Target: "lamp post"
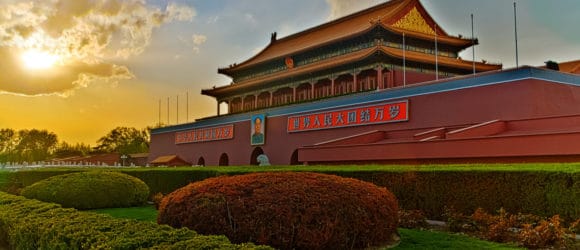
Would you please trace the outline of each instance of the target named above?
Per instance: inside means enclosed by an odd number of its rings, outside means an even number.
[[[129,157],[127,155],[123,155],[121,156],[122,162],[122,166],[125,166],[125,160]]]

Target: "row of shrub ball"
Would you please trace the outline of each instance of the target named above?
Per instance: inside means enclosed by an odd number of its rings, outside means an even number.
[[[397,225],[398,219],[398,205],[395,196],[386,189],[367,182],[325,174],[286,172],[284,173],[258,173],[245,175],[216,177],[192,183],[169,194],[162,200],[159,210],[158,223],[180,228],[185,227],[206,235],[225,235],[234,243],[252,242],[284,249],[360,249],[372,247],[384,247],[398,243]],[[45,179],[23,189],[21,193],[24,197],[61,204],[64,208],[89,209],[138,206],[145,203],[149,194],[149,189],[145,183],[139,179],[123,173],[107,171],[89,171],[58,175]]]

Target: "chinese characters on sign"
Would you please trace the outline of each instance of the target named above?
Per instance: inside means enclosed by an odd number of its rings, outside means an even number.
[[[402,101],[356,108],[323,112],[322,113],[308,114],[288,117],[287,132],[298,132],[311,130],[336,128],[350,126],[354,126],[374,124],[404,121],[408,121],[408,100]]]
[[[211,127],[195,129],[181,132],[177,132],[175,135],[175,144],[190,143],[210,141],[219,140],[232,139],[234,135],[234,124],[222,126],[216,127]]]

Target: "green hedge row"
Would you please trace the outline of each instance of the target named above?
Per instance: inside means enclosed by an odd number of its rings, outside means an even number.
[[[387,173],[383,172],[365,173],[350,173],[338,172],[333,174],[351,177],[371,182],[377,185],[386,187],[394,193],[398,199],[401,207],[408,210],[418,209],[424,211],[429,218],[442,218],[446,208],[467,214],[471,214],[478,208],[482,208],[488,211],[496,211],[501,208],[512,213],[529,213],[544,216],[550,216],[558,214],[564,219],[569,222],[580,218],[580,173],[534,172],[481,172],[407,172]]]
[[[0,192],[0,248],[19,249],[157,249],[272,249],[265,246],[256,246],[252,244],[233,244],[224,236],[204,236],[187,229],[175,229],[165,225],[159,225],[149,222],[142,222],[126,219],[116,219],[106,215],[87,212],[80,212],[76,210],[63,208],[59,205],[32,200]]]
[[[443,165],[443,170],[407,167],[408,171],[398,168],[389,171],[388,167],[365,170],[364,166],[355,168],[351,167],[313,167],[315,172],[335,175],[363,180],[386,188],[395,194],[399,202],[400,207],[407,210],[423,210],[428,218],[437,219],[443,219],[446,208],[466,214],[471,214],[478,208],[482,208],[488,211],[496,211],[503,208],[512,213],[529,213],[547,217],[559,214],[565,221],[570,222],[580,218],[580,171],[557,171],[527,170],[519,171],[516,166],[507,166],[513,170],[505,170],[503,165],[490,165],[489,170],[481,169],[469,169],[469,166],[456,168],[452,170]],[[245,174],[244,170],[237,169],[221,172],[230,175]],[[256,171],[249,167],[248,171]],[[580,165],[574,167],[580,170]],[[297,170],[304,171],[304,167]],[[498,168],[503,170],[493,170]]]
[[[132,168],[116,169],[112,168],[106,170],[117,171],[139,178],[149,186],[150,194],[160,193],[167,194],[190,183],[218,176],[219,172],[215,170],[204,168]],[[21,189],[37,182],[53,176],[92,170],[90,168],[84,169],[74,168],[50,168],[48,169],[25,170],[9,172],[7,171],[0,171],[0,190],[17,195]]]
[[[372,166],[366,170],[364,166],[355,168],[335,166],[336,167],[268,168],[249,167],[197,168],[159,168],[125,169],[120,171],[141,179],[148,185],[152,194],[159,192],[166,194],[191,182],[221,175],[235,175],[263,171],[293,171],[310,171],[354,178],[370,182],[387,188],[397,196],[401,208],[423,210],[429,218],[442,218],[446,207],[465,214],[472,214],[476,208],[480,207],[488,211],[495,211],[502,207],[512,213],[520,212],[548,216],[558,214],[567,221],[580,218],[580,171],[568,171],[516,170],[494,170],[493,165],[489,170],[458,167],[454,170],[447,168],[443,170],[423,169],[408,166],[409,171],[399,169],[393,170]],[[14,190],[49,176],[75,171],[77,170],[63,170],[21,171],[11,173],[9,177],[3,177],[9,180],[3,190]]]

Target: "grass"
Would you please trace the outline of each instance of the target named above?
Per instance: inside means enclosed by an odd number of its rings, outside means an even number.
[[[137,207],[123,208],[111,208],[101,209],[89,210],[92,212],[111,215],[112,217],[119,218],[133,219],[141,221],[147,221],[156,222],[157,216],[157,211],[151,204],[146,206]]]
[[[401,236],[401,243],[393,249],[397,250],[416,249],[455,249],[459,250],[470,249],[524,249],[526,248],[521,248],[511,245],[485,241],[464,235],[452,234],[443,232],[408,229],[399,228],[398,230]]]
[[[393,249],[397,250],[418,249],[455,249],[459,250],[470,249],[524,249],[509,245],[485,241],[463,235],[451,234],[443,232],[408,229],[400,228],[398,230],[401,236],[401,243]],[[91,210],[93,212],[108,214],[113,217],[155,222],[157,217],[157,210],[152,206],[148,206],[125,208],[115,208]]]

